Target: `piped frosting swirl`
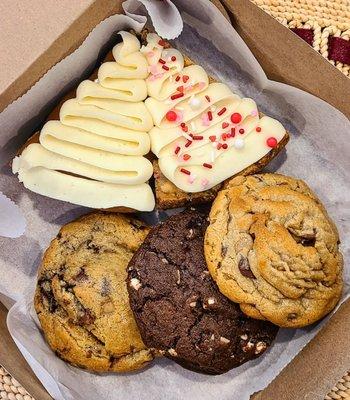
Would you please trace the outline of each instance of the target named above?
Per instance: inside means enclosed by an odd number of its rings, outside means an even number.
[[[28,189],[46,196],[93,208],[127,207],[142,211],[151,211],[154,207],[154,197],[151,189],[147,182],[152,175],[153,169],[150,161],[143,157],[150,149],[150,140],[148,132],[153,126],[153,120],[143,101],[147,96],[147,87],[145,79],[149,76],[147,59],[140,51],[140,43],[136,36],[127,32],[120,32],[123,40],[112,49],[115,61],[102,63],[98,71],[98,77],[96,81],[85,80],[77,87],[76,98],[68,100],[61,107],[58,121],[48,121],[41,130],[39,143],[31,144],[13,162],[13,170]]]
[[[171,48],[165,48],[165,43],[155,34],[148,34],[147,45],[140,48],[148,60],[150,74],[146,81],[149,96],[145,103],[153,118],[155,126],[150,132],[152,150],[159,159],[159,166],[163,174],[179,188],[187,192],[198,192],[209,189],[253,164],[263,157],[283,139],[286,129],[276,120],[265,115],[260,119],[256,104],[252,99],[240,97],[232,92],[228,86],[222,83],[209,83],[209,79],[204,69],[197,65],[185,65],[184,58],[178,50]]]

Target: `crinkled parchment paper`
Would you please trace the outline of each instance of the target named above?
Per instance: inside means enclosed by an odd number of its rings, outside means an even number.
[[[17,239],[0,238],[0,292],[18,301],[9,313],[8,324],[11,334],[36,373],[55,399],[118,399],[153,399],[247,400],[250,394],[265,387],[317,332],[326,321],[302,330],[281,330],[273,347],[260,358],[220,376],[208,376],[190,372],[166,359],[157,360],[152,366],[138,373],[98,375],[79,370],[66,364],[54,355],[43,340],[32,307],[32,300],[36,271],[44,250],[63,224],[89,210],[46,198],[25,190],[11,173],[8,164],[18,148],[40,123],[56,97],[60,97],[62,89],[81,77],[83,72],[91,69],[100,49],[111,37],[113,32],[130,27],[141,29],[144,20],[134,16],[137,11],[133,0],[127,4],[132,17],[114,16],[99,24],[79,49],[56,66],[24,96],[10,106],[0,116],[1,133],[0,138],[0,191],[17,204],[27,223],[26,233]],[[175,42],[178,47],[207,69],[210,74],[227,83],[238,93],[255,99],[263,112],[280,120],[291,133],[291,140],[284,152],[269,165],[268,169],[296,176],[305,180],[320,197],[339,228],[345,260],[345,288],[343,301],[348,297],[350,277],[348,267],[350,236],[346,222],[350,220],[350,159],[350,126],[346,117],[323,101],[295,88],[268,80],[257,62],[233,28],[208,0],[177,0],[176,3],[184,21],[183,33]],[[153,7],[152,13],[156,26],[164,27],[163,16]],[[160,216],[154,213],[144,217],[155,220]],[[181,24],[173,23],[172,36],[175,28],[181,29]]]

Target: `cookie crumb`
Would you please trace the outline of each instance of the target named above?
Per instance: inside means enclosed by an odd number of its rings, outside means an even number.
[[[197,305],[196,301],[189,303],[189,306],[193,308],[196,307],[196,303]]]
[[[161,261],[165,264],[169,264],[168,260],[166,258],[162,258]]]
[[[134,288],[135,290],[139,290],[142,286],[140,281],[136,278],[132,278],[130,281],[130,286]]]
[[[226,344],[230,343],[230,340],[226,338],[221,336],[220,338],[220,342]]]
[[[248,335],[246,334],[244,334],[239,337],[243,340],[247,340],[248,339]]]
[[[215,335],[213,333],[210,338],[211,340],[215,340]]]
[[[211,297],[207,300],[208,305],[212,305],[216,302],[215,298]]]

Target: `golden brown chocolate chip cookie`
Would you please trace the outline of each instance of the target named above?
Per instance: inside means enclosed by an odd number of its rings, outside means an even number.
[[[150,229],[138,221],[119,214],[97,212],[87,215],[63,227],[46,252],[39,270],[37,287],[35,295],[35,307],[48,344],[59,357],[73,365],[93,371],[110,371],[121,372],[135,370],[141,368],[154,358],[153,351],[146,348],[141,338],[131,310],[125,280],[127,276],[126,269],[129,261],[144,239]]]
[[[235,302],[240,303],[242,311],[253,318],[266,319],[281,327],[300,327],[308,325],[320,319],[333,309],[341,296],[343,282],[342,275],[343,259],[338,249],[339,239],[337,230],[321,203],[304,182],[293,178],[275,174],[262,174],[245,177],[234,178],[229,184],[226,190],[221,191],[213,204],[210,214],[210,224],[205,235],[205,254],[209,269],[221,292]]]

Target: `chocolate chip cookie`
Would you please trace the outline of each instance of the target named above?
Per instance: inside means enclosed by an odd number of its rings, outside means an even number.
[[[337,229],[318,199],[303,181],[277,174],[262,174],[245,177],[234,178],[229,184],[226,190],[220,192],[213,204],[210,214],[210,224],[205,235],[205,254],[209,269],[221,292],[232,300],[240,304],[241,309],[248,315],[254,318],[266,319],[282,327],[301,327],[311,324],[324,316],[332,310],[340,299],[343,284],[342,277],[343,260],[338,248],[339,240]]]
[[[278,328],[268,322],[250,319],[241,312],[238,305],[233,303],[220,293],[215,283],[210,276],[204,259],[203,246],[204,235],[207,224],[207,213],[192,209],[173,216],[153,229],[129,263],[128,288],[131,305],[143,339],[147,346],[158,349],[166,356],[188,369],[211,374],[221,374],[248,361],[261,355],[270,345],[276,335]]]
[[[128,217],[112,213],[97,212],[87,215],[63,227],[45,253],[38,275],[38,281],[35,297],[35,306],[46,340],[54,352],[62,359],[76,366],[93,371],[110,371],[121,372],[135,370],[144,366],[154,358],[153,351],[147,348],[142,340],[129,305],[127,289],[125,281],[127,274],[126,268],[133,254],[138,248],[150,229],[140,222]]]

